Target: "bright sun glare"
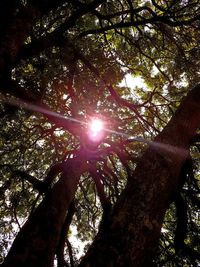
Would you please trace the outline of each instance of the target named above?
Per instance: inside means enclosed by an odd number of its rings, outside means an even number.
[[[99,139],[102,133],[103,127],[103,121],[99,119],[95,119],[97,118],[93,119],[92,119],[89,124],[89,133],[91,138],[94,139]]]
[[[92,131],[95,135],[96,132],[96,134],[100,132],[103,128],[103,124],[101,120],[97,119],[93,119],[91,122],[90,127],[91,133]]]

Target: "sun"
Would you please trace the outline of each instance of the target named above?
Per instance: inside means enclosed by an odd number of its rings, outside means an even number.
[[[103,122],[99,119],[93,119],[90,124],[90,129],[92,133],[97,134],[102,131],[103,127]]]
[[[94,118],[93,120],[92,118],[88,125],[89,134],[90,138],[94,141],[99,141],[101,139],[102,135],[102,134],[104,127],[103,121],[97,118]]]

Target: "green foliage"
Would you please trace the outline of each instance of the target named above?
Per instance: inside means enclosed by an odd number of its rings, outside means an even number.
[[[42,15],[37,19],[20,47],[18,55],[10,69],[10,80],[22,89],[13,93],[13,97],[20,97],[37,105],[47,105],[50,109],[67,117],[72,117],[84,122],[94,115],[103,117],[109,130],[126,133],[125,137],[109,132],[97,149],[98,159],[92,161],[98,173],[106,195],[114,204],[136,165],[138,159],[144,151],[145,145],[130,139],[139,136],[151,140],[164,127],[176,109],[181,99],[193,85],[199,82],[200,57],[199,20],[195,19],[199,11],[198,1],[118,1],[110,0],[97,7],[87,8],[93,1],[70,1]],[[75,123],[75,128],[78,128],[78,135],[73,134],[65,124],[61,125],[44,114],[25,110],[2,101],[0,109],[0,155],[1,178],[0,185],[0,214],[1,222],[0,245],[1,261],[18,229],[42,199],[44,195],[22,177],[13,174],[18,169],[44,182],[48,172],[54,164],[64,162],[70,157],[74,157],[79,149],[84,146],[84,134],[87,128],[81,124]],[[79,238],[83,241],[91,242],[97,232],[102,210],[96,186],[89,172],[82,176],[75,198],[76,210],[73,223],[77,228]],[[158,266],[191,266],[197,261],[188,253],[183,254],[175,252],[173,240],[176,224],[176,208],[172,205],[167,213],[160,244],[161,250],[158,260]],[[183,192],[188,211],[188,229],[185,243],[195,251],[199,251],[197,234],[199,230],[199,185],[188,177]],[[128,75],[142,78],[146,86],[142,85],[120,86],[120,82]],[[190,154],[195,159],[195,178],[199,180],[199,158],[195,158],[199,150],[199,142]],[[110,84],[119,96],[115,97],[108,89]],[[29,1],[22,1],[24,6],[29,5]],[[6,92],[7,96],[12,98],[10,92]],[[22,14],[20,9],[15,12]]]

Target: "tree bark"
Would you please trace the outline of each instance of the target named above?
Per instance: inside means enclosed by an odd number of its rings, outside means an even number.
[[[60,234],[66,217],[67,211],[76,191],[80,175],[86,171],[86,163],[81,157],[74,159],[69,159],[66,164],[65,169],[60,179],[48,193],[45,198],[40,204],[24,225],[14,241],[12,246],[2,266],[3,267],[48,267],[53,266],[56,251],[60,238]]]
[[[179,190],[180,181],[179,176],[182,167],[189,154],[189,149],[192,138],[194,137],[197,129],[200,125],[200,85],[197,85],[183,100],[177,111],[163,130],[155,139],[141,158],[131,178],[128,182],[125,188],[107,220],[107,225],[104,223],[90,248],[79,266],[82,267],[115,267],[113,266],[122,267],[132,266],[137,267],[153,266],[153,258],[158,242],[165,213],[169,205],[172,194]]]

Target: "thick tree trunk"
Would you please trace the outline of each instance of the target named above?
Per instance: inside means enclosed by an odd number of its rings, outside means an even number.
[[[172,118],[164,129],[155,139],[140,160],[134,173],[113,209],[107,221],[107,225],[103,224],[97,236],[86,255],[81,262],[80,267],[126,267],[130,266],[139,267],[152,265],[152,260],[160,234],[163,219],[173,193],[178,190],[180,181],[179,176],[182,166],[189,154],[189,148],[191,140],[200,124],[200,87],[199,85],[189,92],[188,96],[184,98],[180,106]]]
[[[62,228],[69,206],[74,196],[80,176],[86,169],[86,164],[82,158],[69,159],[60,179],[48,193],[44,199],[22,228],[15,240],[2,266],[3,267],[48,267],[53,266],[54,259]]]

